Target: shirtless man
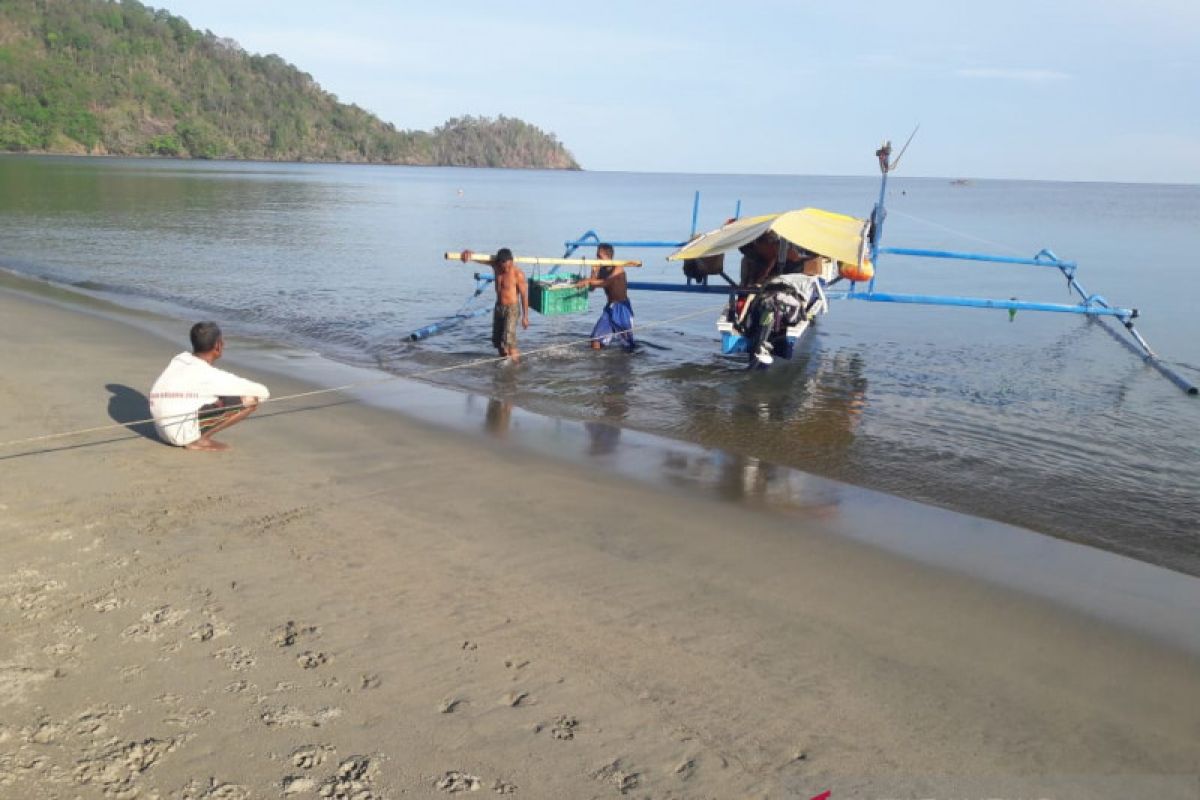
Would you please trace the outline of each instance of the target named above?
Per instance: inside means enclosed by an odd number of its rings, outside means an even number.
[[[626,349],[632,351],[636,344],[632,332],[633,314],[627,291],[627,276],[622,265],[593,267],[590,278],[579,281],[576,286],[592,289],[602,287],[606,293],[607,302],[591,334],[591,347],[596,350],[611,344],[614,339],[621,341]],[[613,260],[614,248],[608,244],[601,244],[597,246],[596,259]]]
[[[493,313],[492,343],[500,356],[510,358],[514,363],[519,361],[520,354],[517,345],[516,325],[519,316],[522,329],[528,329],[529,323],[528,281],[522,270],[515,265],[510,248],[501,248],[489,262],[493,268],[495,276],[494,283],[497,298]],[[464,250],[460,258],[465,262],[471,260],[472,251]]]

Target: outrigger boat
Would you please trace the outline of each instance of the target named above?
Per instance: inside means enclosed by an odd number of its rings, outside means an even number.
[[[812,208],[739,220],[740,202],[732,220],[721,228],[696,236],[700,192],[694,196],[691,233],[687,240],[625,240],[601,237],[594,229],[564,243],[566,261],[580,248],[607,242],[617,248],[668,248],[674,251],[668,258],[698,265],[683,283],[628,281],[628,290],[728,295],[729,302],[716,323],[723,354],[747,353],[750,367],[764,367],[776,356],[790,357],[795,346],[817,317],[828,311],[830,301],[842,300],[946,306],[1078,314],[1103,322],[1105,318],[1114,318],[1125,328],[1131,340],[1121,339],[1138,356],[1189,395],[1198,395],[1197,387],[1162,361],[1133,323],[1140,315],[1138,309],[1114,305],[1101,295],[1087,292],[1077,278],[1078,265],[1044,248],[1029,258],[981,253],[881,246],[887,212],[885,205],[888,177],[897,164],[888,141],[875,152],[881,172],[880,194],[867,220]],[[1072,304],[975,297],[910,294],[876,291],[876,270],[881,256],[891,256],[1021,265],[1058,269],[1080,302]],[[767,293],[768,286],[741,286],[716,265],[718,255],[746,246],[773,229],[782,241],[777,252],[780,267],[789,242],[822,258],[816,274],[779,277],[797,284],[796,295],[802,299],[801,311],[783,327],[777,323],[767,339],[772,345],[764,359],[748,334],[754,332],[751,304]],[[416,342],[491,310],[487,307],[470,309],[470,305],[491,285],[493,275],[477,273],[475,292],[454,315],[412,332],[409,337]],[[844,280],[849,288],[833,291],[828,288]],[[708,285],[708,276],[720,277],[723,283]],[[555,264],[546,278],[554,280],[559,266]]]
[[[718,287],[731,296],[716,323],[724,355],[748,353],[750,367],[767,367],[776,355],[791,359],[796,344],[816,317],[829,311],[825,287],[844,279],[864,280],[873,274],[866,250],[868,221],[815,208],[805,209],[730,221],[717,230],[697,236],[667,258],[683,262],[685,276],[706,286],[708,277],[718,274],[732,288]],[[745,253],[743,274],[747,266],[767,267],[775,277],[748,285],[746,274],[738,284],[724,272],[723,255],[734,248]],[[644,284],[633,283],[631,287],[650,288]]]

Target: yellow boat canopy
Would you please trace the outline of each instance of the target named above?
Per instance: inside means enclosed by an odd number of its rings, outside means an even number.
[[[814,208],[807,208],[780,213],[744,218],[703,234],[669,256],[669,260],[697,259],[734,249],[754,240],[769,230],[790,242],[825,257],[847,264],[860,265],[866,258],[866,220]]]

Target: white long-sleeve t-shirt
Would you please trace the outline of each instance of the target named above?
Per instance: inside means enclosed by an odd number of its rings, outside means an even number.
[[[216,402],[219,396],[255,397],[263,400],[269,397],[269,390],[263,385],[215,367],[187,351],[176,356],[154,383],[149,396],[150,409],[158,434],[168,443],[183,447],[196,441],[201,437],[197,412],[202,406]]]

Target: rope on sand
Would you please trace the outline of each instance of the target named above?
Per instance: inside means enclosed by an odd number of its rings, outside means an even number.
[[[452,371],[507,361],[506,355],[477,359],[453,365],[400,375],[389,375],[376,379],[361,381],[328,388],[313,390],[262,400],[257,405],[290,401],[407,379],[418,379]],[[130,428],[155,422],[152,418],[113,424],[0,442],[0,449],[113,430]],[[521,357],[532,356],[591,343],[604,337],[589,337],[521,352]],[[631,333],[674,323],[705,314],[712,314],[714,310],[706,309],[665,319],[632,326]],[[161,421],[169,421],[190,417],[190,413],[166,417]],[[246,406],[227,406],[225,410],[237,410]]]

